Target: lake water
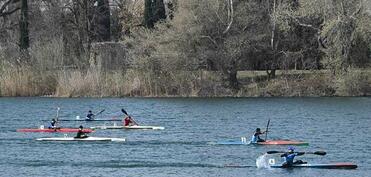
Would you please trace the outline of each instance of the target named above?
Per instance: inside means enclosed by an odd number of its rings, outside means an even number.
[[[61,98],[0,98],[0,176],[164,176],[275,176],[371,176],[371,144],[371,98],[360,98],[256,98],[236,99],[232,98],[214,99],[186,98],[78,98],[69,99]],[[106,109],[98,118],[107,119],[121,115],[120,111],[123,107],[139,124],[164,126],[166,130],[98,130],[90,136],[115,137],[127,137],[126,143],[112,142],[39,142],[34,139],[42,137],[64,136],[63,134],[45,133],[19,133],[15,129],[37,127],[43,124],[47,126],[48,122],[42,120],[54,118],[58,106],[60,109],[60,119],[73,119],[77,116],[84,117],[90,108],[94,112]],[[270,119],[270,131],[267,139],[282,139],[301,140],[309,142],[309,146],[298,146],[297,151],[313,151],[322,150],[327,152],[327,156],[306,155],[299,158],[312,163],[341,162],[352,162],[358,164],[358,170],[298,169],[273,169],[256,167],[256,159],[267,151],[274,150],[286,150],[286,146],[222,145],[211,145],[207,142],[230,139],[238,139],[242,136],[250,137],[257,127],[265,128],[268,119]],[[81,123],[85,127],[103,125],[103,122],[63,122],[63,127],[78,127]],[[242,166],[241,168],[223,167],[227,164]]]

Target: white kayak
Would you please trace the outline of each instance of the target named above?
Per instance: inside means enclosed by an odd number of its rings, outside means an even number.
[[[111,126],[104,126],[106,125],[102,126],[91,127],[91,129],[140,129],[159,130],[163,130],[166,128],[159,126],[141,126],[137,125],[129,126],[119,126],[115,125]]]
[[[121,142],[125,142],[125,138],[117,138],[101,137],[92,137],[82,138],[66,137],[52,137],[48,138],[39,138],[35,140],[42,141],[110,141]]]

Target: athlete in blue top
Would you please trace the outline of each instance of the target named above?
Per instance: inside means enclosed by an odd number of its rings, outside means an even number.
[[[261,135],[265,133],[266,132],[261,132],[261,129],[259,128],[257,128],[254,134],[251,139],[251,143],[263,142],[266,140],[261,139],[260,136]]]
[[[294,159],[297,155],[298,156],[304,155],[304,152],[294,152],[295,148],[293,147],[289,147],[287,152],[281,155],[281,157],[283,157],[285,161],[282,165],[284,167],[289,167],[295,164],[303,164],[307,163],[302,161],[303,160],[298,160],[294,161]]]
[[[94,120],[95,115],[93,114],[91,110],[89,110],[87,116],[86,115],[86,120]]]

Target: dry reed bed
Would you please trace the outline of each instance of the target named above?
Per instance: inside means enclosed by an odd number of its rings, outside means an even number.
[[[85,71],[77,70],[45,71],[39,71],[30,67],[3,67],[0,71],[0,96],[43,96],[68,97],[113,97],[132,96],[155,97],[245,97],[290,96],[364,96],[371,95],[371,78],[368,70],[363,70],[351,71],[337,78],[332,76],[326,72],[300,72],[296,71],[291,73],[285,72],[277,72],[279,73],[276,79],[266,80],[261,72],[239,72],[240,88],[239,92],[234,92],[226,87],[220,76],[217,72],[201,71],[183,71],[154,73],[135,70],[119,71],[104,71],[94,68]]]

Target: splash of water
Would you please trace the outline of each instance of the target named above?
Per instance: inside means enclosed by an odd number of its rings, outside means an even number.
[[[269,166],[269,158],[268,154],[266,154],[259,156],[256,160],[256,164],[257,168],[269,168],[270,164]]]

